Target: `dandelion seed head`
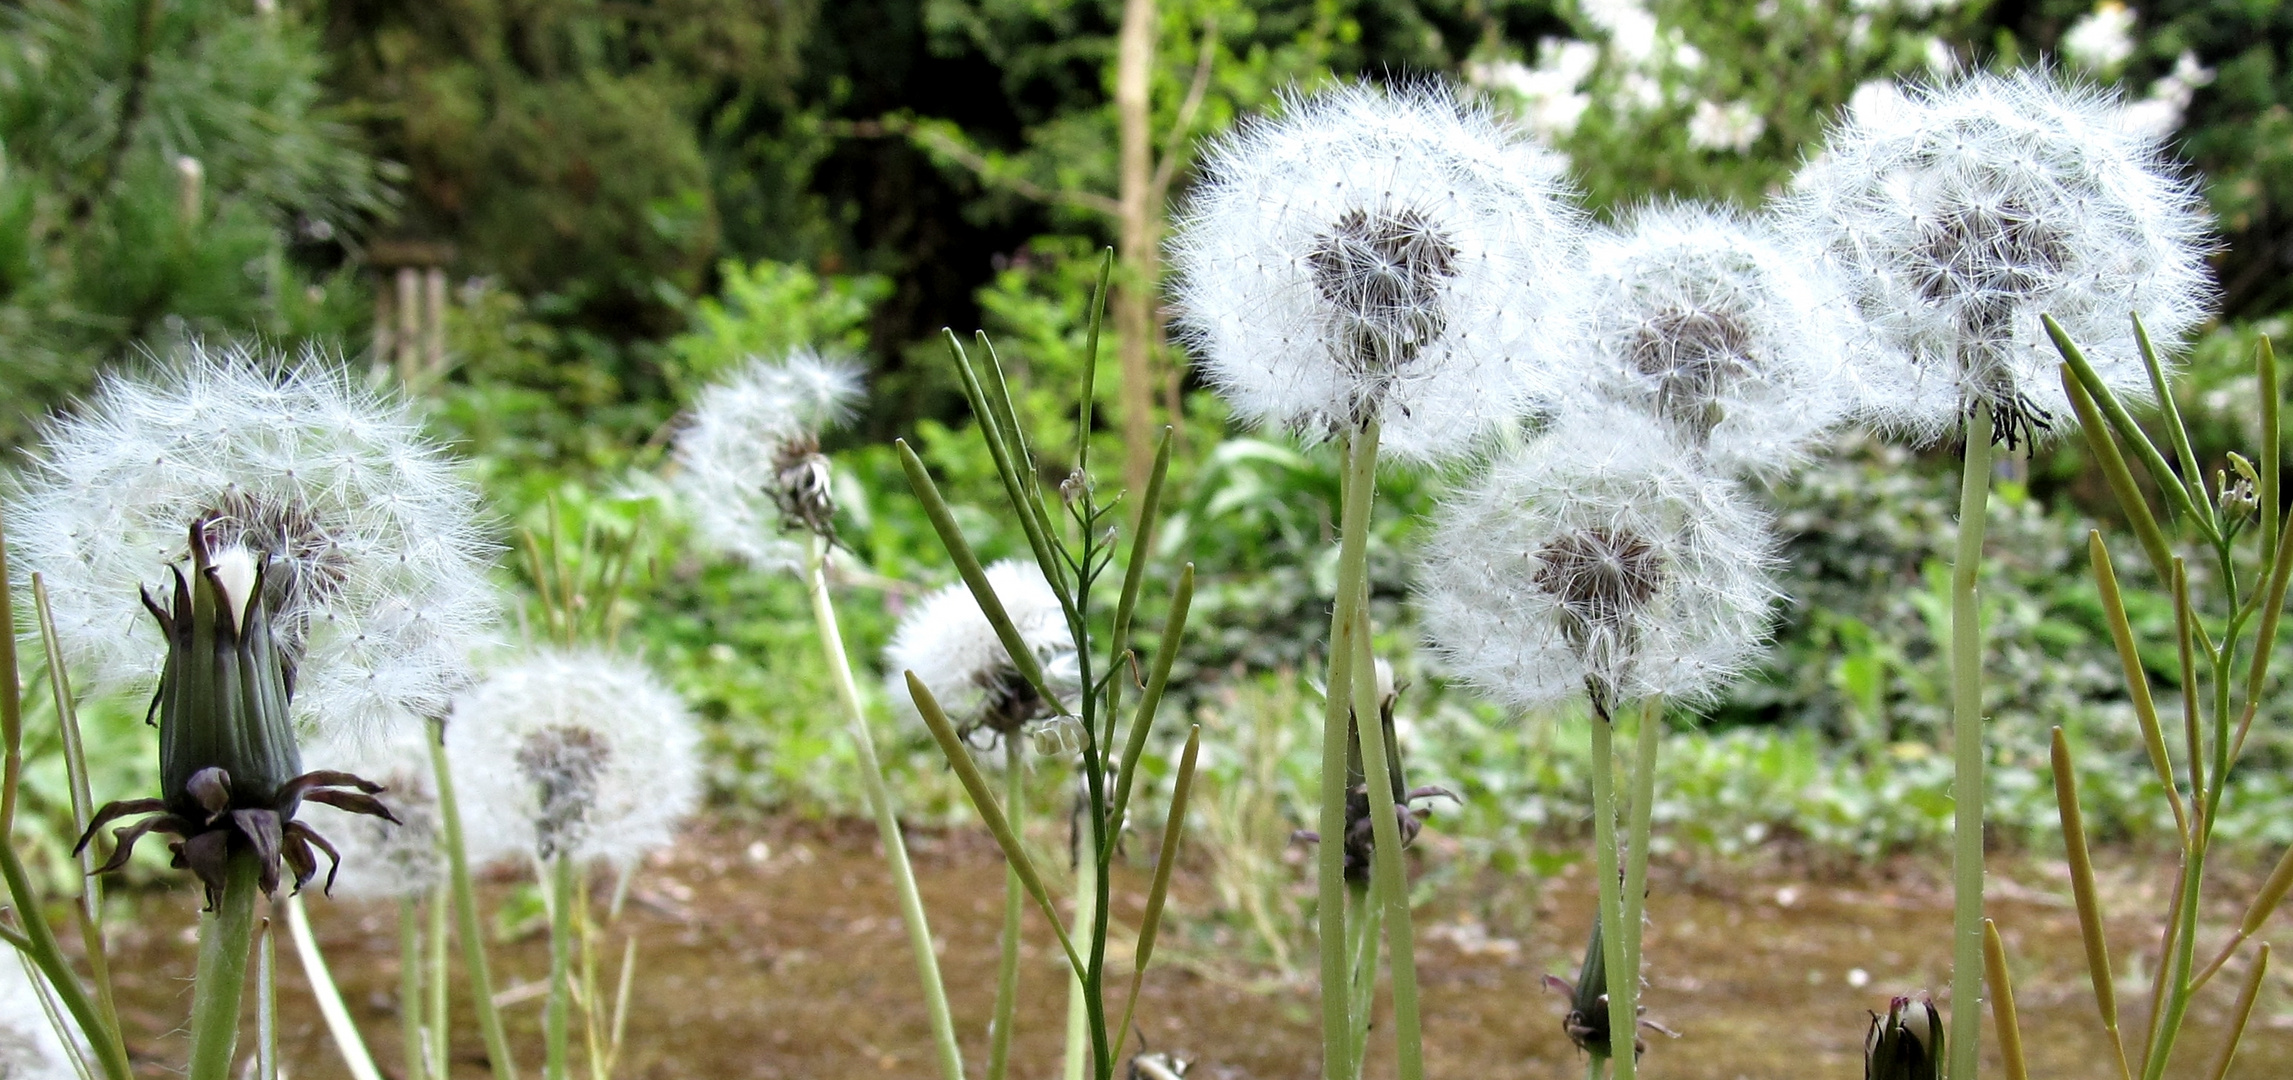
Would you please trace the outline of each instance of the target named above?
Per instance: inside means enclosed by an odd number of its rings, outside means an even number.
[[[397,824],[368,815],[347,813],[319,803],[305,802],[299,816],[333,844],[340,856],[330,894],[357,899],[389,899],[427,895],[445,876],[442,825],[426,731],[420,725],[396,732],[384,740],[322,740],[304,750],[306,768],[348,772],[384,786],[382,798],[399,819]]]
[[[1991,404],[2002,442],[2036,436],[2069,422],[2069,411],[2055,373],[2060,359],[2039,321],[2050,313],[2085,351],[2106,383],[2123,395],[2145,399],[2150,391],[2128,314],[2139,314],[2159,348],[2170,348],[2205,316],[2212,295],[2204,261],[2211,248],[2196,189],[2168,164],[2159,139],[2128,128],[2117,95],[2025,70],[2006,77],[1984,73],[1896,93],[1857,94],[1858,106],[1796,180],[1784,214],[1809,249],[1838,271],[1857,310],[1874,330],[1870,364],[1899,366],[1898,388],[1871,401],[1868,412],[1883,425],[1924,441],[1943,435],[1978,401]]]
[[[437,715],[468,676],[467,655],[488,640],[501,603],[486,574],[497,549],[480,518],[478,493],[457,463],[424,436],[408,402],[365,389],[317,352],[292,360],[239,347],[192,346],[180,357],[156,362],[147,373],[109,373],[81,409],[50,420],[6,500],[20,588],[37,572],[48,589],[64,654],[96,693],[148,692],[158,679],[167,648],[137,599],[140,587],[164,590],[172,566],[189,565],[189,526],[202,521],[215,548],[265,565],[266,592],[276,591],[271,622],[293,666],[294,714],[305,735],[375,737],[422,716]]]
[[[635,659],[592,648],[541,647],[490,673],[456,700],[447,727],[446,746],[476,862],[559,857],[625,866],[673,842],[679,824],[699,803],[698,729],[683,700],[648,667]]]
[[[1499,456],[1442,507],[1420,568],[1417,602],[1430,644],[1449,671],[1511,708],[1550,707],[1592,688],[1614,703],[1660,695],[1690,701],[1708,699],[1752,661],[1766,636],[1775,590],[1767,577],[1774,558],[1765,520],[1732,482],[1697,469],[1652,418],[1614,405],[1572,413],[1520,450]]]
[[[1552,397],[1571,312],[1569,288],[1586,225],[1571,203],[1563,159],[1481,109],[1431,85],[1389,89],[1353,86],[1286,100],[1279,117],[1243,124],[1208,155],[1196,196],[1173,238],[1180,331],[1214,387],[1248,420],[1290,428],[1309,438],[1328,438],[1373,417],[1382,422],[1384,445],[1403,460],[1431,460],[1458,453],[1477,437]]]
[[[807,532],[830,532],[833,510],[827,461],[819,452],[818,435],[845,420],[862,395],[861,374],[854,364],[799,349],[777,359],[752,358],[726,380],[703,391],[676,442],[678,470],[671,483],[704,542],[760,568],[791,569],[802,563]]]
[[[886,651],[887,691],[905,713],[915,710],[903,674],[913,671],[960,732],[985,731],[999,737],[1014,735],[1030,724],[1057,712],[1018,671],[999,636],[965,583],[959,581],[934,592],[905,613]],[[1042,667],[1054,693],[1064,696],[1074,690],[1077,679],[1076,646],[1057,595],[1036,564],[1011,558],[986,567],[986,577],[1018,633]]]
[[[1661,420],[1671,435],[1722,471],[1772,473],[1793,464],[1811,441],[1839,421],[1859,398],[1846,350],[1860,331],[1826,278],[1806,271],[1804,258],[1761,226],[1728,211],[1686,204],[1656,204],[1634,211],[1620,230],[1593,239],[1585,269],[1586,388],[1594,400],[1627,406]]]

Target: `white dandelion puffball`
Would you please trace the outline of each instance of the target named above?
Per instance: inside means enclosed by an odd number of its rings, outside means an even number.
[[[304,749],[307,768],[349,772],[384,786],[378,798],[399,818],[397,822],[305,802],[300,817],[332,843],[338,855],[329,894],[357,899],[387,899],[425,895],[444,880],[446,870],[440,812],[426,729],[417,724],[381,740],[322,740]]]
[[[1245,419],[1292,428],[1310,438],[1329,438],[1373,417],[1382,422],[1384,444],[1403,460],[1433,460],[1461,451],[1473,438],[1538,406],[1553,388],[1585,226],[1572,201],[1562,158],[1443,89],[1351,87],[1286,100],[1281,116],[1242,124],[1207,155],[1199,186],[1173,240],[1180,332],[1212,384]]]
[[[467,676],[469,651],[487,641],[501,605],[486,575],[496,549],[480,522],[479,494],[456,461],[425,437],[408,402],[368,390],[316,352],[292,361],[242,348],[193,347],[180,358],[156,362],[147,374],[110,373],[78,412],[52,419],[6,501],[20,587],[36,572],[47,586],[67,662],[87,673],[94,692],[148,691],[158,678],[168,648],[138,599],[138,588],[165,588],[171,567],[187,563],[189,528],[204,520],[215,544],[274,560],[270,574],[287,585],[273,619],[290,658],[293,712],[305,733],[375,735],[419,717],[439,715]]]
[[[1417,603],[1429,640],[1448,669],[1507,707],[1551,706],[1592,688],[1611,705],[1658,695],[1691,701],[1709,698],[1753,659],[1765,638],[1775,591],[1766,574],[1773,561],[1766,520],[1731,482],[1694,468],[1650,418],[1615,408],[1573,413],[1521,450],[1500,456],[1442,507],[1420,567]]]
[[[1991,404],[2001,442],[2060,426],[2069,412],[2056,372],[2060,358],[2039,320],[2050,313],[2085,351],[2106,383],[2123,395],[2144,400],[2151,393],[2129,318],[2138,314],[2160,348],[2170,348],[2204,317],[2212,294],[2204,262],[2210,246],[2196,190],[2167,164],[2158,139],[2127,129],[2116,96],[2027,70],[2008,76],[1977,74],[1944,85],[1857,96],[1860,104],[1795,180],[1783,212],[1810,248],[1834,265],[1887,354],[1908,368],[1904,391],[1873,403],[1873,418],[1918,439],[1937,438],[1978,402]]]
[[[1056,711],[1019,672],[1003,643],[966,584],[960,580],[929,595],[904,615],[885,653],[888,693],[908,713],[915,709],[903,675],[913,671],[960,732],[984,728],[999,734],[1013,734],[1030,722],[1052,716]],[[1063,697],[1074,690],[1077,679],[1076,645],[1060,601],[1036,563],[1009,558],[986,567],[987,580],[1021,637],[1043,669],[1052,691]]]
[[[751,358],[728,379],[703,391],[676,442],[675,460],[680,468],[671,482],[704,542],[760,568],[794,568],[804,558],[805,532],[828,533],[833,511],[826,460],[818,451],[818,435],[844,420],[862,395],[860,372],[853,364],[799,349],[777,359]]]
[[[631,658],[595,649],[535,647],[457,696],[447,725],[446,748],[473,862],[562,857],[626,867],[673,842],[678,826],[698,805],[700,782],[698,728],[684,701],[647,666]]]
[[[43,977],[17,949],[9,948],[0,959],[0,1076],[10,1080],[76,1080],[82,1074],[72,1058],[84,1051],[85,1043],[75,1030],[70,1046],[59,1033],[42,998],[50,992]],[[60,1000],[51,1000],[57,1014],[70,1024],[70,1014],[63,1011]]]
[[[1773,472],[1789,466],[1810,441],[1841,420],[1859,397],[1846,354],[1856,328],[1825,276],[1811,272],[1803,257],[1757,225],[1730,211],[1686,204],[1650,205],[1630,214],[1622,229],[1591,241],[1585,275],[1586,388],[1594,399],[1624,405],[1661,420],[1677,439],[1726,472]]]

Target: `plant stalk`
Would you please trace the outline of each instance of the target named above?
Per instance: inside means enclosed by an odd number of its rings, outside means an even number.
[[[431,723],[429,747],[449,872],[448,884],[474,1010],[486,1048],[489,1065],[495,1080],[517,1080],[517,1070],[493,996],[490,966],[485,947],[484,927],[480,917],[450,766],[446,758],[443,721]]]
[[[545,1080],[567,1080],[569,1064],[574,922],[572,913],[579,869],[574,859],[562,852],[547,859],[544,869],[549,896],[550,936],[550,961],[545,1019]]]
[[[1374,417],[1348,440],[1346,477],[1341,496],[1338,578],[1329,648],[1320,783],[1317,922],[1320,937],[1324,1080],[1350,1080],[1357,1073],[1351,1060],[1353,1013],[1349,991],[1350,961],[1345,921],[1347,886],[1344,877],[1349,723],[1352,711],[1347,687],[1351,685],[1355,650],[1350,639],[1358,625],[1357,609],[1366,603],[1367,532],[1374,495],[1379,426]]]
[[[1010,1049],[1016,1014],[1024,892],[1017,870],[1007,862],[1005,881],[1005,894],[995,1000],[990,1029],[990,1049],[987,1080],[1004,1080],[1008,1073]],[[1004,738],[1006,777],[1005,805],[1014,821],[1019,818],[1026,796],[1022,746],[1015,734]]]
[[[419,901],[410,893],[399,899],[400,973],[398,1009],[402,1043],[403,1071],[407,1080],[428,1080],[429,1073],[422,1021],[424,996],[424,958],[423,923]]]
[[[1951,657],[1954,760],[1954,917],[1951,1024],[1949,1039],[1950,1076],[1970,1078],[1977,1076],[1981,1030],[1981,999],[1984,976],[1984,900],[1985,742],[1982,724],[1982,638],[1977,587],[1982,556],[1992,464],[1991,407],[1986,401],[1977,403],[1966,424],[1959,525],[1951,585]]]
[[[200,943],[190,1023],[191,1048],[187,1080],[230,1080],[254,926],[254,903],[259,890],[260,864],[250,848],[231,852],[226,870],[225,887],[213,910],[202,915],[200,922]]]
[[[1395,1019],[1397,1071],[1400,1080],[1423,1080],[1422,1035],[1409,891],[1398,818],[1381,716],[1382,707],[1371,647],[1371,625],[1364,595],[1355,604],[1352,675],[1355,724],[1366,780],[1373,838],[1372,872],[1377,883],[1376,894],[1382,903]],[[1348,486],[1374,484],[1373,462],[1357,462]]]
[[[1081,1080],[1092,1073],[1094,1043],[1091,1037],[1090,989],[1078,973],[1071,973],[1068,982],[1069,995],[1062,1076],[1067,1080]],[[1075,913],[1070,939],[1078,939],[1090,931],[1096,919],[1098,895],[1098,865],[1094,859],[1078,858],[1075,869]],[[1078,837],[1077,851],[1081,850],[1087,842]]]
[[[447,1080],[450,1076],[450,951],[448,940],[450,933],[450,899],[447,888],[442,885],[433,888],[426,901],[429,911],[429,970],[427,982],[428,1006],[426,1023],[428,1040],[428,1074],[435,1080]]]
[[[1593,696],[1595,715],[1591,720],[1595,819],[1595,861],[1603,944],[1603,960],[1607,974],[1611,1055],[1615,1080],[1633,1080],[1636,1071],[1637,1021],[1636,1005],[1637,971],[1628,966],[1615,811],[1613,725],[1609,709],[1597,690]]]
[[[381,1075],[349,1013],[313,933],[300,894],[289,895],[279,906],[285,909],[289,932],[324,1022],[354,1080],[381,1080]],[[408,922],[402,918],[402,931]],[[418,974],[413,981],[418,988]],[[402,991],[406,981],[402,975]]]
[[[1628,809],[1627,846],[1624,859],[1623,906],[1626,969],[1634,974],[1632,989],[1637,1010],[1638,973],[1641,969],[1641,945],[1652,828],[1652,810],[1656,764],[1663,724],[1663,699],[1652,698],[1644,702],[1635,751],[1631,799]]]
[[[931,934],[890,793],[884,780],[875,745],[846,652],[825,576],[828,549],[823,539],[815,535],[810,541],[805,575],[823,651],[836,685],[859,760],[862,779],[890,873],[893,880],[933,1030],[935,1051],[943,1080],[963,1080],[963,1064]]]

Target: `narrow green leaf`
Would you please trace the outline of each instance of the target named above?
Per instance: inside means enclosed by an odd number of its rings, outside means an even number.
[[[72,800],[74,835],[84,835],[94,810],[83,736],[55,622],[42,575],[31,574],[37,620],[50,678],[51,695],[55,700],[69,788]],[[83,948],[101,1013],[112,1032],[120,1030],[115,994],[104,942],[100,886],[93,874],[96,863],[92,846],[81,851],[78,859],[84,877],[77,907]]]
[[[1118,822],[1122,819],[1132,788],[1136,765],[1144,749],[1153,720],[1164,693],[1173,663],[1179,651],[1191,603],[1195,572],[1193,564],[1188,562],[1181,570],[1148,683],[1137,707],[1117,771],[1116,788],[1108,813]],[[1117,831],[1109,830],[1110,837]]]
[[[2180,681],[2192,798],[2201,809],[2205,806],[2207,788],[2203,762],[2204,746],[2202,739],[2199,700],[2199,685],[2196,678],[2193,627],[2196,618],[2190,598],[2186,566],[2178,557],[2173,564],[2172,586],[2180,667]]]
[[[2062,728],[2056,726],[2051,733],[2051,764],[2070,877],[2096,1006],[2120,1065],[2122,1079],[2131,1075],[2119,1029],[2119,1014],[2107,943],[2097,897],[2087,838],[2084,829],[2072,756]]]
[[[1131,549],[1117,606],[1112,639],[1112,652],[1118,658],[1128,648],[1133,616],[1143,580],[1144,571],[1150,559],[1156,525],[1171,452],[1172,428],[1166,425],[1158,438],[1154,462],[1139,510]]]
[[[2202,465],[2196,456],[2161,361],[2157,355],[2138,314],[2130,316],[2140,352],[2172,446],[2181,465],[2186,483],[2195,489],[2191,493],[2205,521],[2218,531],[2220,524],[2215,517],[2212,500],[2207,490]]]
[[[2260,399],[2261,445],[2256,448],[2258,455],[2257,512],[2263,527],[2260,550],[2267,554],[2275,549],[2279,527],[2281,464],[2281,389],[2272,340],[2265,334],[2256,347],[2256,372]]]
[[[1134,969],[1120,1023],[1115,1029],[1118,1047],[1131,1029],[1140,990],[1152,956],[1183,831],[1191,787],[1200,748],[1200,725],[1193,725],[1190,731],[1175,781],[1172,801],[1168,812],[1138,941],[1134,954]]]
[[[2050,315],[2041,318],[2051,338],[2079,381],[2098,404],[2111,426],[2142,462],[2167,500],[2169,508],[2198,524],[2211,539],[2213,532],[2211,519],[2201,514],[2184,482],[2106,384],[2100,378],[2082,352]]]
[[[1035,460],[1023,426],[1017,417],[1015,403],[997,349],[984,330],[974,334],[974,344],[986,358],[981,367],[980,384],[986,403],[995,415],[996,422],[1013,454],[1013,464],[1024,476],[1029,489],[1040,505],[1041,496],[1039,466]]]
[[[2115,438],[2107,428],[2092,397],[2067,363],[2059,367],[2059,378],[2080,422],[2081,435],[2103,472],[2121,509],[2161,581],[2170,576],[2171,551],[2145,496],[2136,483]]]
[[[2253,900],[2240,924],[2240,937],[2248,937],[2259,932],[2273,914],[2289,890],[2293,890],[2293,848],[2289,848]]]
[[[2238,1050],[2269,966],[2271,951],[2269,944],[2265,942],[2260,945],[2254,962],[2232,1010],[2232,1020],[2220,1053],[2209,1075],[2214,1080],[2225,1080]]]
[[[1087,978],[1086,966],[1074,947],[1050,895],[1019,838],[940,705],[922,681],[911,671],[902,673],[912,698],[926,725],[990,831],[1002,849],[1014,873],[1052,927],[1078,979]]]
[[[1062,716],[1070,715],[1064,704],[1052,690],[1033,651],[1029,648],[989,583],[984,570],[920,458],[904,439],[896,441],[902,466],[942,543],[1020,673]]]
[[[990,404],[990,398],[967,352],[951,330],[946,335],[951,357],[955,362],[966,397],[1005,490],[1006,497],[1018,517],[1032,553],[1063,605],[1072,609],[1071,597],[1052,545],[1052,533],[1042,512],[1040,499],[1032,484],[1032,467],[1023,465],[1013,450],[1008,431]]]
[[[1088,471],[1090,433],[1092,428],[1096,377],[1099,364],[1099,345],[1113,261],[1114,249],[1110,247],[1104,249],[1092,299],[1084,359],[1076,453],[1079,470]]]
[[[2185,846],[2190,832],[2187,814],[2175,780],[2147,672],[2140,659],[2109,553],[2098,529],[2089,533],[2090,563],[2110,632],[2121,662],[2123,675],[2149,758],[2173,808]],[[2168,580],[2172,577],[2169,559]]]
[[[1994,921],[1986,918],[1983,922],[1986,977],[1991,997],[1990,1006],[1999,1042],[1999,1050],[2007,1080],[2029,1080],[2015,1002],[2003,944]]]

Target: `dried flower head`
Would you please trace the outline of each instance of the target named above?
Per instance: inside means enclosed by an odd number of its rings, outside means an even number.
[[[641,662],[601,650],[542,647],[493,672],[456,699],[447,727],[446,746],[469,835],[472,861],[487,862],[519,857],[567,858],[626,866],[673,841],[677,826],[696,806],[699,793],[698,732],[684,701]]]
[[[85,1040],[76,1033],[68,1046],[51,1016],[66,1017],[59,1003],[54,1002],[42,976],[24,955],[10,948],[8,956],[0,957],[0,1076],[12,1080],[77,1080],[84,1072],[72,1059],[84,1053]]]
[[[992,737],[1013,737],[1032,723],[1054,716],[1058,710],[1022,675],[966,584],[959,581],[931,594],[905,614],[885,652],[889,693],[907,709],[913,709],[903,675],[912,671],[931,693],[958,731],[967,735],[980,730]],[[1058,597],[1035,563],[1012,559],[987,566],[986,577],[1014,626],[1041,666],[1055,693],[1069,693],[1077,679],[1076,645]]]
[[[1919,438],[1937,437],[1980,401],[1992,406],[1998,440],[2010,443],[2043,432],[2068,414],[2055,371],[2059,359],[2039,321],[2050,313],[2085,350],[2107,383],[2124,395],[2146,398],[2149,385],[2127,315],[2137,314],[2157,340],[2170,345],[2203,318],[2211,294],[2203,261],[2209,246],[2196,190],[2167,164],[2158,139],[2128,130],[2114,95],[2027,70],[2008,76],[1977,74],[1943,85],[1858,95],[1858,106],[1796,180],[1785,213],[1797,233],[1838,270],[1890,362],[1908,365],[1904,387],[1871,404],[1876,419]]]
[[[1856,402],[1845,346],[1854,329],[1824,277],[1809,272],[1806,259],[1759,226],[1727,210],[1686,204],[1658,204],[1632,212],[1621,231],[1597,237],[1589,246],[1585,288],[1589,389],[1593,398],[1622,404],[1662,420],[1673,436],[1715,466],[1731,472],[1772,471],[1789,466],[1807,443],[1841,419]]]
[[[312,824],[323,832],[338,850],[342,866],[331,892],[359,899],[381,899],[424,895],[444,880],[443,832],[426,732],[414,728],[382,740],[323,740],[306,749],[305,758],[316,766],[370,778],[385,789],[398,822],[393,823],[323,807],[307,811]]]
[[[1181,330],[1211,381],[1243,417],[1324,438],[1379,418],[1387,445],[1401,458],[1425,460],[1454,453],[1472,438],[1523,413],[1552,392],[1569,309],[1567,287],[1586,226],[1569,201],[1563,159],[1441,88],[1352,86],[1286,101],[1281,117],[1244,124],[1209,154],[1197,194],[1173,241]]]
[[[726,381],[704,390],[675,445],[679,470],[672,483],[706,542],[762,568],[793,567],[804,557],[803,535],[833,536],[834,505],[827,459],[819,451],[820,432],[842,421],[862,394],[859,370],[845,361],[825,358],[809,350],[797,350],[777,359],[751,358]]]
[[[1764,519],[1729,481],[1695,470],[1652,419],[1612,406],[1573,414],[1521,450],[1501,456],[1442,508],[1420,570],[1418,603],[1429,639],[1452,671],[1509,707],[1545,707],[1588,689],[1600,705],[1657,695],[1690,700],[1709,696],[1751,659],[1766,634],[1774,591],[1765,573],[1772,559]]]
[[[196,345],[144,375],[111,374],[76,414],[53,419],[7,501],[19,575],[40,574],[49,590],[66,661],[88,673],[93,692],[148,691],[159,679],[168,646],[137,600],[139,590],[168,589],[171,568],[189,565],[191,525],[199,522],[216,551],[243,550],[266,567],[273,631],[283,649],[296,719],[306,733],[377,732],[415,717],[439,714],[467,673],[467,656],[494,623],[499,604],[486,572],[495,551],[480,523],[478,494],[452,459],[424,437],[409,404],[369,391],[315,352],[292,362],[235,346],[217,351]]]

